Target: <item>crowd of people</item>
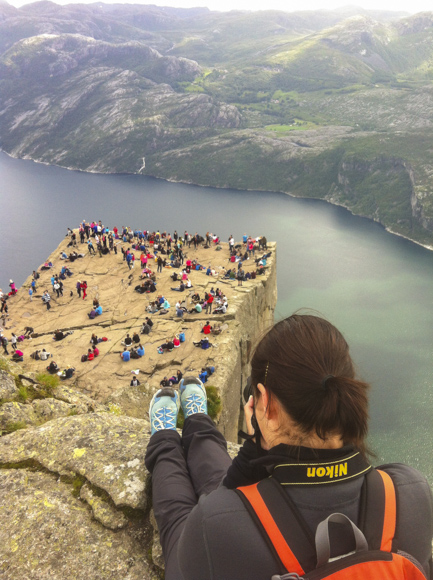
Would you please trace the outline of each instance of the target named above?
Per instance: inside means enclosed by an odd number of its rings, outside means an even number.
[[[111,230],[99,221],[87,222],[83,220],[76,231],[68,227],[66,250],[60,251],[59,262],[47,260],[38,270],[33,271],[29,292],[30,302],[38,293],[48,313],[54,304],[61,304],[64,296],[72,297],[76,294],[79,299],[87,300],[88,281],[81,278],[74,281],[73,262],[86,257],[86,252],[80,251],[85,245],[89,256],[103,259],[106,255],[119,253],[129,271],[139,264],[140,271],[140,283],[133,288],[140,294],[157,294],[158,278],[164,268],[171,268],[172,291],[180,294],[173,309],[167,296],[160,293],[144,307],[146,314],[166,315],[172,313],[177,318],[205,312],[207,316],[225,314],[228,307],[228,300],[221,288],[217,286],[201,293],[194,288],[191,273],[199,271],[212,278],[235,279],[240,283],[244,280],[255,277],[266,264],[267,253],[256,259],[256,252],[267,249],[266,238],[254,238],[244,235],[241,243],[235,245],[233,235],[229,237],[229,254],[227,261],[238,265],[234,276],[235,268],[227,269],[221,266],[213,266],[211,262],[202,263],[195,257],[188,257],[190,248],[214,248],[220,252],[222,248],[219,237],[207,231],[204,236],[186,231],[181,236],[175,230],[173,235],[166,232],[141,230],[123,226]],[[128,334],[122,342],[123,350],[119,353],[123,362],[141,358],[146,354],[139,335],[136,331],[131,338]],[[9,340],[4,331],[0,330],[0,340],[5,355],[9,356],[8,346],[9,342],[14,360],[21,362],[25,353],[16,344],[30,338],[34,331],[16,337],[13,332]],[[5,327],[9,314],[9,302],[18,292],[15,283],[10,279],[10,290],[6,295],[0,290],[1,313]],[[181,332],[166,339],[157,349],[162,354],[180,346],[186,336]],[[82,362],[93,361],[99,354],[99,347],[92,336],[92,347],[80,356]],[[105,312],[98,298],[94,298],[91,310],[87,313],[88,319],[93,320]],[[145,316],[140,331],[140,335],[149,335],[154,324],[150,316]],[[52,337],[57,341],[64,340],[72,331],[57,329]],[[46,349],[36,351],[30,355],[34,360],[46,360]],[[250,259],[254,261],[254,268],[245,275],[241,264]],[[47,287],[45,278],[41,288],[41,273],[49,270],[51,286]],[[212,344],[207,336],[196,343],[204,349],[209,348]],[[49,372],[62,373],[52,360]],[[74,372],[70,366],[65,374],[69,377]],[[215,334],[219,331],[216,325]]]

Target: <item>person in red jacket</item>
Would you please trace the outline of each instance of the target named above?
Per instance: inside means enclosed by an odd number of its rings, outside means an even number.
[[[93,360],[95,355],[94,356],[94,352],[90,349],[88,349],[87,360],[89,361]]]
[[[203,325],[202,331],[205,335],[210,334],[212,329],[212,326],[211,326],[209,321],[208,320],[204,326]]]
[[[99,350],[96,345],[95,347],[94,345],[93,349],[93,353],[94,357],[97,357],[99,354]]]
[[[83,301],[86,297],[87,293],[86,294],[87,288],[87,283],[88,282],[84,281],[80,284],[80,287],[83,293]]]
[[[205,311],[207,315],[208,311],[210,315],[212,312],[212,305],[214,300],[214,296],[211,294],[209,294],[205,305]]]

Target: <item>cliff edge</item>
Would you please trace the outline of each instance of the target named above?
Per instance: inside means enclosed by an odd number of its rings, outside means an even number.
[[[264,274],[239,286],[237,280],[224,280],[220,273],[229,266],[227,244],[222,244],[218,252],[215,247],[187,249],[188,258],[213,268],[218,276],[207,276],[204,270],[191,271],[192,290],[181,293],[173,291],[172,269],[164,269],[157,277],[157,293],[140,295],[134,289],[139,282],[139,267],[129,271],[120,251],[101,257],[87,255],[69,265],[74,274],[64,282],[63,297],[52,299],[52,307],[48,312],[40,299],[43,290],[51,288],[51,271],[42,272],[37,293],[31,302],[27,292],[30,278],[9,302],[9,315],[3,332],[20,335],[26,325],[34,327],[33,339],[19,343],[24,353],[24,361],[15,365],[6,357],[1,358],[0,385],[0,478],[2,527],[0,533],[0,569],[2,578],[45,579],[154,579],[162,577],[164,565],[151,509],[150,477],[144,465],[144,455],[151,431],[147,415],[149,402],[161,379],[179,369],[189,374],[199,372],[203,366],[213,365],[216,369],[209,381],[221,402],[221,410],[216,417],[217,424],[228,440],[235,442],[238,427],[241,391],[248,375],[248,352],[253,341],[272,322],[276,299],[276,245],[269,244],[270,257]],[[150,335],[141,335],[146,354],[141,359],[123,362],[120,356],[122,339],[140,329],[149,301],[162,293],[171,304],[168,314],[150,315],[155,325]],[[192,291],[202,294],[212,287],[222,289],[230,304],[225,314],[187,314],[179,320],[174,313],[174,304],[181,295],[189,310]],[[76,368],[74,376],[55,387],[49,385],[43,372],[50,360],[55,360],[61,368],[70,365]],[[205,351],[193,345],[201,336],[200,329],[208,319],[212,325],[223,324],[223,331],[210,339],[214,346]],[[94,361],[81,362],[81,354],[87,350],[92,332],[108,340],[99,344],[100,354]],[[171,352],[161,355],[156,351],[159,344],[182,330],[186,341]],[[59,257],[69,241],[67,237],[50,257],[56,271],[64,264]],[[87,315],[96,296],[103,307],[103,314],[91,322]],[[44,347],[53,354],[48,362],[29,359],[30,353]],[[75,289],[76,281],[87,279],[88,299],[79,298]],[[51,338],[56,329],[74,332],[59,342]],[[139,370],[140,386],[130,387],[131,370]],[[254,258],[243,263],[246,272],[255,269]],[[236,443],[229,443],[230,453],[236,453]]]

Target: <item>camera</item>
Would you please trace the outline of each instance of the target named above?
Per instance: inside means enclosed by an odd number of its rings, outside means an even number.
[[[245,387],[243,391],[243,396],[246,404],[248,401],[250,396],[253,395],[253,387],[251,379],[251,376],[249,376]]]

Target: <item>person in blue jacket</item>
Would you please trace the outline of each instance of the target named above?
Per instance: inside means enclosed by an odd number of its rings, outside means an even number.
[[[127,349],[126,347],[125,347],[123,352],[120,355],[123,361],[126,362],[130,360],[130,353]]]

